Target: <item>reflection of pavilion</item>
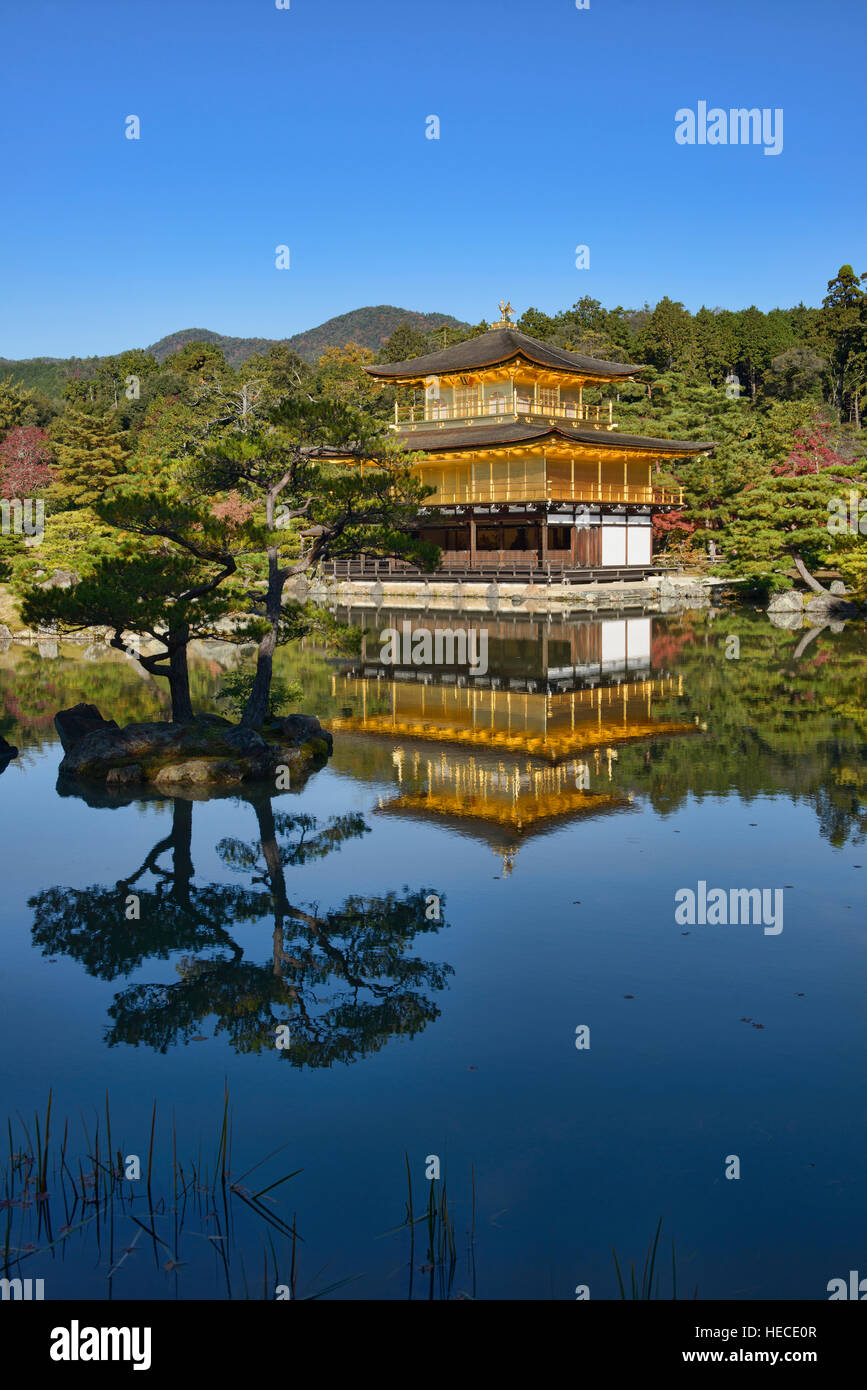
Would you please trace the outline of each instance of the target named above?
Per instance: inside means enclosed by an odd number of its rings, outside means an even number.
[[[404,609],[377,613],[349,608],[339,614],[342,620],[361,628],[360,662],[356,674],[452,684],[531,691],[551,691],[579,685],[590,686],[650,672],[651,665],[652,617],[643,616],[574,620],[535,620],[525,615],[487,616],[447,613],[419,613]],[[489,668],[483,677],[473,676],[466,666],[427,668],[416,666],[382,666],[380,655],[385,628],[400,630],[407,622],[413,631],[458,628],[485,633]]]
[[[551,693],[414,683],[363,676],[334,676],[331,691],[342,707],[354,711],[331,719],[331,726],[338,730],[456,745],[532,757],[553,764],[596,748],[644,738],[692,731],[694,726],[652,718],[652,699],[681,693],[680,678],[647,679],[610,686]]]
[[[695,732],[695,724],[655,717],[654,701],[683,695],[681,677],[650,677],[650,619],[641,619],[539,626],[532,632],[526,619],[489,625],[490,671],[483,680],[440,668],[393,668],[374,662],[370,635],[357,669],[332,678],[332,696],[342,713],[330,721],[350,757],[355,734],[390,743],[391,775],[400,787],[398,796],[380,801],[380,814],[434,821],[485,841],[502,856],[507,874],[521,842],[550,830],[555,823],[629,809],[633,797],[616,786],[614,772],[619,744]],[[413,625],[448,626],[449,616],[436,621],[428,615]]]
[[[416,744],[398,747],[391,755],[401,794],[390,800],[380,799],[378,813],[416,820],[435,821],[487,842],[503,859],[505,873],[510,872],[519,844],[552,828],[553,822],[581,818],[630,809],[632,798],[611,788],[611,767],[617,751],[596,749],[589,763],[573,759],[555,766],[511,758],[507,760],[435,750]],[[594,792],[586,789],[593,778],[607,789]]]

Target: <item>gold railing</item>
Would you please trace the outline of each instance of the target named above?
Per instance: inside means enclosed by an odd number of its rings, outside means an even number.
[[[536,483],[484,483],[452,490],[439,490],[425,499],[424,506],[554,501],[680,505],[683,500],[683,488],[667,488],[652,486],[589,483],[576,480],[574,484],[549,480]]]
[[[590,423],[598,427],[613,428],[613,400],[599,406],[569,401],[547,405],[537,402],[531,397],[512,390],[481,399],[477,396],[459,407],[440,400],[428,400],[422,405],[399,406],[395,401],[394,424],[427,425],[444,425],[450,421],[474,421],[508,415],[523,415],[535,418],[556,419],[577,424]]]

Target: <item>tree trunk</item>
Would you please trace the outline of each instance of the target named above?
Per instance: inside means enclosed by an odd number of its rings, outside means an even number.
[[[829,595],[829,591],[820,584],[809,572],[798,554],[794,554],[792,558],[796,569],[803,580],[811,589],[817,593],[824,595]]]
[[[191,846],[192,838],[192,802],[177,798],[173,801],[173,817],[172,842],[173,856],[172,897],[184,911],[189,912],[191,908],[191,890],[194,871]]]
[[[267,875],[274,915],[273,946],[273,974],[282,976],[283,962],[286,956],[284,938],[284,918],[290,910],[287,896],[284,871],[278,843],[273,809],[270,797],[259,794],[250,799],[257,818],[261,845],[267,871]]]
[[[281,609],[282,593],[286,580],[286,574],[280,570],[277,548],[273,548],[268,551],[269,574],[266,601],[266,617],[269,623],[269,629],[261,638],[258,649],[256,674],[251,692],[242,715],[241,726],[258,730],[264,722],[268,709],[273,669],[273,657],[277,642]]]
[[[180,724],[191,723],[194,719],[190,692],[187,650],[189,639],[189,626],[185,624],[181,628],[170,629],[167,638],[169,662],[169,679],[172,713],[172,723]]]

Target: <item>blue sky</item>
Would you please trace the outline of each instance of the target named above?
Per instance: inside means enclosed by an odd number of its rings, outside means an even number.
[[[500,296],[553,313],[588,293],[608,305],[639,306],[668,294],[692,308],[818,304],[840,263],[867,271],[863,180],[864,62],[867,10],[850,0],[591,0],[587,11],[570,0],[441,0],[436,6],[397,0],[298,0],[282,11],[270,0],[33,0],[8,9],[3,22],[7,58],[0,100],[6,173],[0,235],[0,357],[110,353],[195,325],[230,334],[284,337],[361,305],[387,303],[469,319],[494,318]],[[783,108],[784,150],[768,157],[760,146],[680,146],[674,140],[675,112],[704,100],[711,107]],[[124,122],[131,113],[141,117],[141,140],[126,140]],[[440,140],[424,138],[427,116],[440,117]],[[275,248],[290,247],[290,269],[275,269]],[[574,267],[578,244],[590,247],[590,269]]]

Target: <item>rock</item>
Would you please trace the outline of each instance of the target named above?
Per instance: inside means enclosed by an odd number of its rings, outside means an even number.
[[[56,587],[65,588],[71,587],[79,582],[80,577],[76,571],[65,569],[55,569],[47,580],[38,587],[44,589],[48,589]]]
[[[243,764],[229,760],[211,759],[200,757],[162,767],[152,777],[153,784],[160,789],[168,789],[180,785],[219,785],[223,786],[239,784],[249,776],[249,771]]]
[[[61,712],[55,716],[54,723],[65,753],[68,754],[71,748],[85,737],[99,731],[119,730],[117,723],[112,720],[108,721],[103,718],[95,705],[82,703]]]
[[[4,764],[10,760],[18,756],[18,750],[16,746],[10,744],[0,735],[0,764]]]
[[[811,619],[822,618],[827,619],[832,615],[839,619],[845,617],[855,617],[858,613],[857,606],[850,603],[837,594],[820,595],[815,593],[806,604],[806,613]]]
[[[237,727],[229,730],[223,737],[223,741],[228,744],[244,757],[260,757],[267,753],[267,745],[261,735],[252,729],[241,727]]]
[[[846,588],[844,583],[838,579],[830,583],[829,590],[831,594],[842,595],[846,593]]]
[[[772,598],[768,606],[768,613],[801,612],[803,608],[803,596],[795,590],[788,590],[777,594]]]
[[[271,721],[266,737],[254,730],[233,725],[221,716],[199,715],[190,724],[146,723],[119,728],[112,722],[104,721],[93,706],[82,706],[58,715],[58,728],[66,751],[59,770],[61,777],[102,780],[113,790],[145,783],[158,790],[187,787],[194,796],[211,786],[225,787],[248,781],[272,777],[279,765],[292,765],[297,773],[306,773],[332,750],[331,736],[313,716],[292,716],[288,719]],[[82,726],[90,730],[73,739],[72,733],[80,734]]]
[[[6,652],[12,644],[13,639],[10,629],[5,624],[0,624],[0,653]]]
[[[139,784],[145,780],[143,770],[137,763],[110,769],[106,777],[106,787],[122,787]]]
[[[330,754],[333,750],[333,735],[322,727],[317,717],[303,714],[294,714],[273,721],[265,728],[272,728],[291,745],[297,746],[315,739],[323,741],[327,746]]]

